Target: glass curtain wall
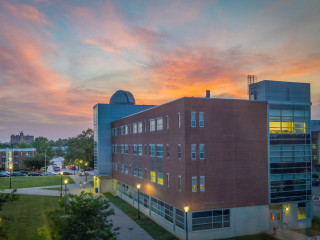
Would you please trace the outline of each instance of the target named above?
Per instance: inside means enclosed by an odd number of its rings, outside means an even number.
[[[292,105],[270,104],[269,107],[269,123],[270,145],[270,178],[271,176],[270,190],[271,194],[270,199],[271,203],[279,203],[293,201],[305,201],[310,199],[311,191],[311,169],[310,116],[310,106]]]

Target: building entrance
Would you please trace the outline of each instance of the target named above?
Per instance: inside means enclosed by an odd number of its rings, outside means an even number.
[[[270,209],[269,213],[269,219],[270,225],[269,223],[270,231],[273,231],[274,227],[278,228],[276,229],[283,229],[283,220],[282,205],[277,205],[275,206],[270,206],[269,209]]]

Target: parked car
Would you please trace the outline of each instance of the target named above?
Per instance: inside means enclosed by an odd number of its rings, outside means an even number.
[[[60,167],[56,166],[53,167],[54,171],[60,171]]]
[[[54,176],[58,174],[54,172],[53,172],[47,172],[43,175],[46,176]]]
[[[10,175],[13,177],[25,176],[25,174],[18,172],[14,172]]]
[[[31,172],[27,175],[30,176],[42,176],[40,173],[36,172]]]
[[[2,171],[1,173],[8,175],[12,174],[11,173],[7,171]]]
[[[0,177],[8,177],[11,176],[2,172],[0,173]]]
[[[67,167],[72,170],[76,170],[76,166],[75,165],[71,165]]]
[[[315,186],[319,186],[320,183],[318,178],[313,178],[312,181],[312,185]]]
[[[72,173],[64,171],[63,173],[62,171],[62,175],[72,175]],[[60,174],[61,174],[61,173],[60,172]]]
[[[93,171],[93,168],[89,167],[87,167],[85,171]]]
[[[28,171],[24,170],[20,170],[19,172],[26,175],[28,174]]]

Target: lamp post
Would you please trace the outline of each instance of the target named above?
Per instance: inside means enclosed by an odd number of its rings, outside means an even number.
[[[86,181],[87,183],[87,175],[86,171],[88,163],[85,163],[86,169],[85,168]]]
[[[12,166],[10,166],[10,190],[12,186],[11,178],[12,172]]]
[[[62,197],[62,173],[64,172],[60,172],[61,178],[61,186],[60,197]]]
[[[184,209],[184,210],[186,214],[186,240],[188,240],[188,223],[187,219],[188,221],[188,216],[189,206],[185,206]]]
[[[68,179],[65,179],[64,183],[65,181],[65,196],[67,192],[67,187]]]
[[[46,172],[46,151],[48,150],[45,150],[45,174]]]
[[[139,199],[140,191],[139,192],[141,185],[142,184],[137,184],[138,194],[138,220],[140,220],[140,203]]]

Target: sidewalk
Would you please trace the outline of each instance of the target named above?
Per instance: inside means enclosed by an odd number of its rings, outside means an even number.
[[[289,229],[285,230],[278,230],[276,236],[272,235],[275,237],[281,240],[309,240],[318,239],[316,238],[308,237],[308,236],[298,233],[294,231],[288,230]]]

